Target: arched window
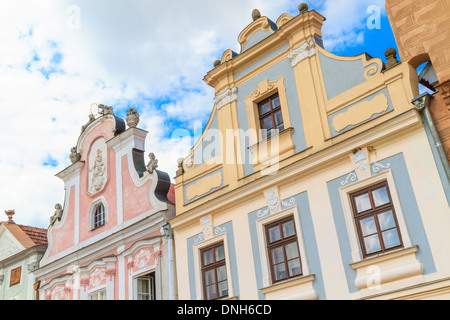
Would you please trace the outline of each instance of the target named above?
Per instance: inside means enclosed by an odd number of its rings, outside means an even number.
[[[106,219],[105,210],[103,203],[99,203],[95,208],[94,213],[94,223],[93,227],[96,228],[97,228],[105,224]]]
[[[99,199],[92,204],[91,207],[89,214],[89,230],[93,230],[98,228],[106,224],[108,219],[107,214],[107,208],[106,203],[102,200]]]

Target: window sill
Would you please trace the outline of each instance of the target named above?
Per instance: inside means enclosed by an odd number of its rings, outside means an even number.
[[[299,300],[313,300],[317,299],[317,294],[312,285],[315,278],[315,275],[308,275],[306,276],[300,276],[282,281],[263,288],[261,290],[262,293],[266,295],[267,299]]]
[[[372,256],[360,261],[350,264],[350,267],[357,271],[357,275],[355,281],[355,285],[360,289],[370,288],[395,281],[420,275],[423,273],[423,266],[416,258],[416,254],[418,250],[417,246],[413,247],[403,248],[380,254],[376,256]]]

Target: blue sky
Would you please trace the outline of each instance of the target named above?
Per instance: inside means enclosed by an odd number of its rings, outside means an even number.
[[[159,160],[159,168],[174,178],[178,158],[186,156],[196,140],[188,135],[199,134],[209,118],[214,102],[214,91],[202,79],[227,48],[239,52],[238,34],[252,21],[251,12],[256,8],[275,22],[282,13],[297,15],[299,2],[291,0],[261,0],[237,1],[196,0],[192,1],[127,0],[96,1],[84,0],[5,0],[0,3],[0,125],[1,150],[0,155],[0,210],[16,210],[15,222],[47,228],[55,204],[64,202],[64,185],[54,174],[70,165],[69,156],[70,150],[76,143],[82,126],[87,122],[91,104],[100,103],[113,107],[118,116],[124,117],[127,109],[133,106],[141,115],[140,127],[148,131],[145,152],[154,152]],[[366,52],[385,61],[384,50],[396,46],[384,7],[384,0],[310,0],[308,5],[326,17],[323,29],[325,49],[336,54],[353,56]],[[380,10],[375,29],[369,26],[374,13],[372,9]],[[184,138],[171,139],[172,132],[184,133]]]

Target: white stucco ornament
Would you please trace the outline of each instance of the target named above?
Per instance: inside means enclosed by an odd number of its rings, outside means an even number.
[[[217,106],[217,109],[219,109],[225,105],[234,101],[238,98],[237,92],[237,88],[236,87],[232,87],[219,94],[218,93],[214,99]]]
[[[103,139],[99,139],[101,140],[96,141],[92,147],[89,156],[89,191],[91,194],[95,194],[103,189],[106,183],[107,179],[107,151],[106,144]]]
[[[306,41],[301,45],[299,47],[295,48],[290,52],[288,53],[288,57],[290,60],[293,67],[305,59],[312,56],[316,53],[314,41],[310,40],[311,41]]]

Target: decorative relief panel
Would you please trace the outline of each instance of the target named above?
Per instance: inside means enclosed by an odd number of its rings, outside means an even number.
[[[102,138],[94,143],[91,149],[89,156],[89,191],[91,194],[95,194],[103,189],[106,183],[107,179],[107,147],[105,142]]]
[[[186,186],[186,197],[188,201],[192,200],[197,197],[204,195],[216,188],[222,187],[223,181],[223,176],[222,171],[218,171],[213,174],[199,179],[193,184]]]
[[[231,88],[229,88],[225,90],[225,91],[221,93],[216,95],[214,99],[218,109],[222,108],[225,105],[232,102],[237,100],[238,97],[237,92],[238,89],[235,87]]]
[[[346,111],[342,113],[335,115],[332,121],[335,131],[339,132],[350,126],[356,125],[368,120],[373,116],[387,111],[389,107],[388,100],[385,94],[379,94],[372,99],[364,101],[350,108]]]
[[[200,222],[202,226],[202,230],[197,236],[195,240],[195,243],[197,243],[213,238],[213,237],[222,233],[226,231],[225,227],[218,226],[214,226],[212,220],[212,216],[210,215],[206,215],[208,216],[203,216],[200,220]]]
[[[152,265],[151,260],[153,260],[153,265],[155,261],[155,259],[151,259],[153,256],[152,252],[153,254],[154,249],[152,248],[146,248],[138,251],[134,257],[133,262],[133,266],[135,271],[143,269],[151,265]]]
[[[306,41],[301,45],[300,46],[295,48],[290,52],[288,53],[288,57],[290,60],[293,67],[305,59],[314,55],[315,55],[316,51],[315,48],[315,44],[313,40],[309,40],[311,41]]]
[[[52,289],[50,293],[46,298],[48,300],[69,300],[70,296],[70,289],[68,288],[64,285],[57,285]]]
[[[97,268],[92,272],[90,273],[89,278],[89,285],[90,289],[95,288],[106,283],[106,269],[104,268]]]

